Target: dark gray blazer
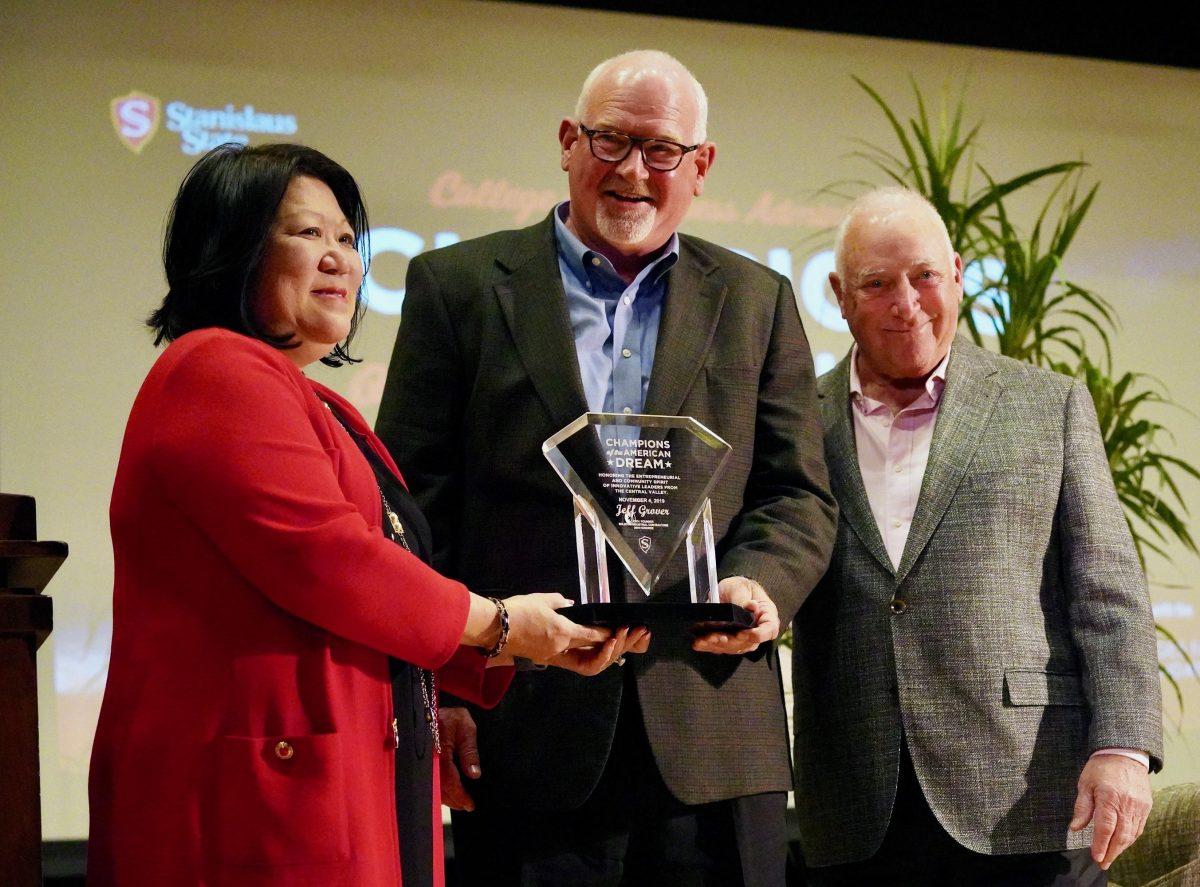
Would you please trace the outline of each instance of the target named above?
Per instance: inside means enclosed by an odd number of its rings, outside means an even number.
[[[579,597],[571,498],[541,453],[541,443],[587,410],[556,253],[551,217],[528,229],[498,233],[421,255],[410,263],[403,314],[377,426],[434,529],[435,565],[477,591],[555,591]],[[789,283],[771,270],[712,244],[681,235],[680,259],[670,274],[645,411],[693,416],[733,445],[733,454],[711,498],[720,576],[744,575],[760,582],[789,621],[827,566],[836,518],[821,447],[810,353]],[[491,712],[476,711],[484,779],[476,795],[481,806],[500,803],[560,809],[581,805],[599,779],[613,740],[624,672],[632,669],[651,747],[668,789],[685,803],[696,803],[790,788],[791,778],[778,661],[773,647],[746,658],[694,654],[687,639],[656,634],[649,653],[591,679],[556,669],[518,673],[504,700]],[[665,597],[687,597],[687,561],[679,555],[663,579]]]
[[[1077,381],[991,354],[960,337],[955,341],[918,505],[898,570],[892,567],[870,509],[858,465],[849,397],[849,356],[818,382],[827,461],[841,517],[831,567],[795,619],[794,661],[797,801],[804,855],[808,864],[827,865],[865,859],[880,847],[895,796],[902,729],[923,791],[939,821],[960,844],[982,853],[1041,852],[1087,845],[1091,832],[1068,833],[1078,776],[1089,752],[1108,745],[1146,750],[1156,771],[1162,760],[1160,696],[1152,615],[1144,578],[1114,489],[1089,392]]]

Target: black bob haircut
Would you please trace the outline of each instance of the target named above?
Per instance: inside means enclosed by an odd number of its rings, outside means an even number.
[[[259,273],[269,234],[279,206],[292,179],[306,175],[328,185],[355,234],[356,245],[364,260],[364,281],[368,252],[368,224],[366,208],[355,180],[344,168],[315,149],[295,144],[272,144],[250,147],[230,143],[214,147],[195,164],[183,180],[168,218],[163,254],[168,290],[163,302],[146,321],[155,332],[155,346],[201,328],[222,327],[262,340],[281,350],[296,347],[292,332],[273,336],[259,325],[254,308]],[[357,362],[348,352],[365,308],[360,285],[348,336],[320,361],[331,366]]]

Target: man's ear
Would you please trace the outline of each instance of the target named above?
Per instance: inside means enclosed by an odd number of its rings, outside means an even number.
[[[573,147],[579,139],[579,131],[578,122],[570,118],[564,118],[560,124],[558,136],[561,150],[560,163],[560,168],[566,172]]]
[[[831,287],[837,299],[839,305],[841,317],[846,320],[847,314],[845,299],[840,280],[836,272],[829,272],[828,279]]]
[[[693,191],[694,196],[700,196],[703,190],[704,180],[715,159],[716,150],[714,142],[705,142],[698,147],[695,153],[696,174]]]

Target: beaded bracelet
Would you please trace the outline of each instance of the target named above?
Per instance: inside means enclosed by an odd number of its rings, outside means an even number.
[[[509,615],[505,603],[500,599],[493,597],[487,598],[496,606],[500,618],[501,630],[499,638],[494,647],[485,652],[486,658],[495,658],[502,652],[507,643],[509,638],[510,626]]]

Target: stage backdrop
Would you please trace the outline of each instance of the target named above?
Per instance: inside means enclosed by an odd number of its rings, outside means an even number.
[[[820,369],[845,353],[850,341],[823,281],[829,268],[827,227],[838,220],[842,201],[817,191],[830,182],[873,176],[870,167],[851,156],[858,138],[888,143],[885,121],[850,77],[861,76],[908,112],[910,73],[930,95],[967,79],[970,112],[986,121],[978,160],[999,177],[1058,160],[1085,158],[1102,190],[1064,270],[1114,302],[1124,323],[1114,348],[1121,367],[1153,373],[1189,408],[1199,404],[1194,289],[1200,277],[1197,200],[1200,189],[1200,72],[672,19],[475,2],[262,2],[49,3],[9,0],[0,14],[0,224],[4,265],[0,278],[0,487],[37,496],[41,536],[69,541],[72,555],[52,585],[57,627],[40,655],[44,811],[48,839],[86,836],[86,768],[109,652],[112,566],[106,510],[127,411],[156,353],[142,320],[165,292],[159,255],[166,211],[181,178],[200,152],[218,142],[302,141],[344,162],[364,186],[373,224],[372,306],[357,343],[362,365],[314,374],[347,395],[373,420],[400,312],[407,259],[433,246],[539,220],[567,192],[555,142],[558,122],[572,111],[580,83],[596,61],[634,47],[661,47],[688,63],[709,91],[716,164],[685,230],[753,255],[792,278]],[[1196,558],[1172,547],[1173,563],[1153,561],[1158,618],[1200,657]],[[1167,769],[1156,784],[1200,778],[1200,687],[1165,650],[1186,694],[1182,730],[1168,734]],[[1181,455],[1200,461],[1200,426],[1192,413],[1167,412]],[[1177,722],[1180,709],[1168,698],[1168,718]]]

